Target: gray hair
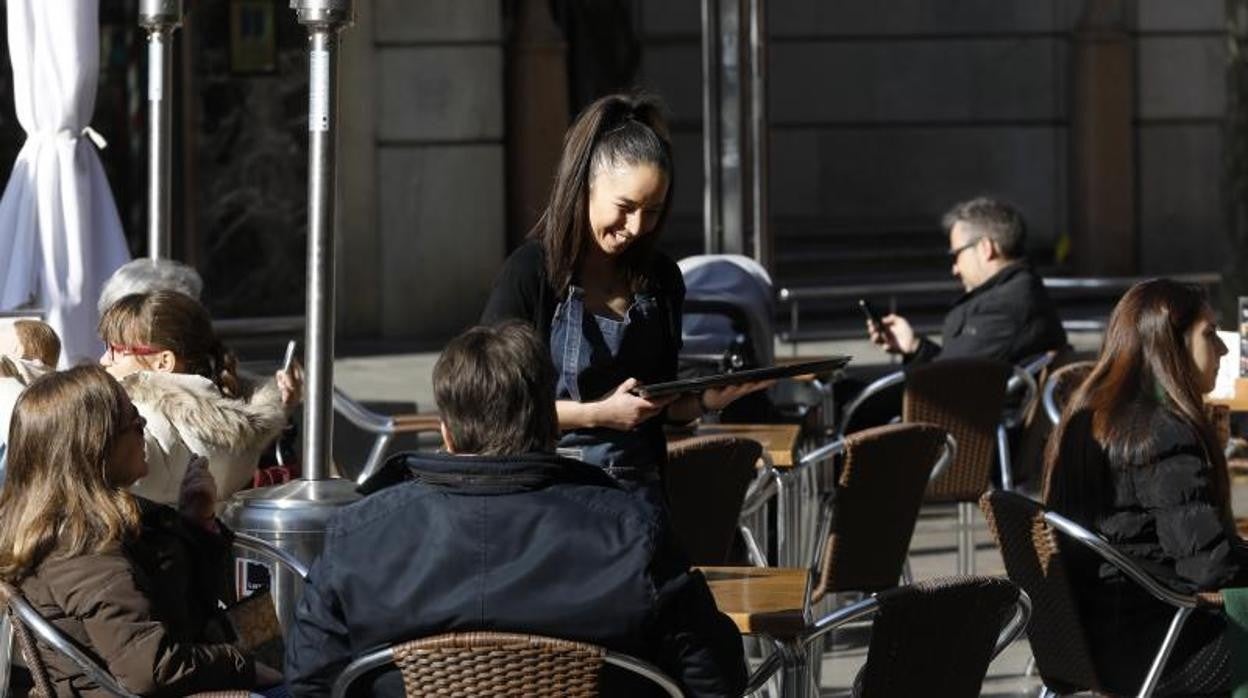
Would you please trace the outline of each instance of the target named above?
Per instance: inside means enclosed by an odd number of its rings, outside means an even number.
[[[125,296],[162,290],[166,290],[178,292],[198,301],[202,292],[203,282],[197,271],[188,265],[168,259],[152,259],[144,258],[133,260],[121,266],[111,275],[102,288],[97,305],[98,310],[101,315],[114,303]]]
[[[989,238],[996,243],[1003,256],[1008,259],[1017,259],[1025,255],[1026,235],[1026,224],[1020,211],[1008,203],[987,197],[978,197],[967,201],[958,203],[942,217],[942,226],[946,233],[951,232],[955,224],[961,222],[973,228],[978,236]]]

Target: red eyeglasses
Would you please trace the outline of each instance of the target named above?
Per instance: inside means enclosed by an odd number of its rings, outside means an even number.
[[[165,350],[161,348],[147,345],[131,345],[109,344],[108,349],[111,361],[118,355],[127,356],[147,356],[157,354]]]

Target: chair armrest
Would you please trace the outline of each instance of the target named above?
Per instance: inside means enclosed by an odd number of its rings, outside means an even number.
[[[762,662],[750,676],[744,694],[748,695],[760,689],[782,666],[786,653],[802,653],[813,642],[835,629],[850,623],[867,618],[878,612],[879,603],[874,595],[868,598],[836,610],[808,625],[805,631],[796,640],[796,647],[787,647],[777,642],[777,649]]]
[[[841,435],[845,435],[845,430],[851,422],[853,415],[863,403],[878,393],[890,387],[903,383],[905,379],[905,372],[899,370],[877,379],[871,383],[855,398],[845,407],[843,416],[838,430]]]
[[[1225,601],[1221,591],[1214,591],[1212,592],[1198,592],[1195,596],[1198,607],[1210,609],[1225,610]]]
[[[1080,544],[1090,549],[1103,559],[1116,567],[1156,599],[1177,608],[1193,609],[1202,604],[1196,596],[1179,593],[1167,587],[1136,564],[1098,535],[1054,512],[1044,512],[1045,522]]]
[[[1023,416],[1027,414],[1030,407],[1037,398],[1039,391],[1035,378],[1026,368],[1015,366],[1013,370],[1013,374],[1007,383],[1007,395],[1013,394],[1022,389],[1024,397],[1020,402],[1016,414],[1007,409],[1007,415],[1003,420],[1003,424],[1008,428],[1016,426],[1022,422]]]
[[[845,446],[845,438],[838,438],[833,441],[816,448],[802,456],[797,464],[800,466],[805,466],[824,461],[834,457],[843,453]]]
[[[1010,622],[1002,630],[994,647],[993,658],[997,656],[1026,630],[1032,613],[1032,603],[1026,592],[1019,588],[1018,592],[1019,596],[1016,605],[1016,611]]]
[[[234,547],[263,556],[286,568],[297,575],[302,579],[306,579],[308,575],[308,566],[291,554],[260,538],[245,533],[235,532],[233,543]]]
[[[393,424],[393,434],[436,432],[440,430],[441,419],[439,413],[411,413],[392,416]]]
[[[956,457],[957,449],[957,442],[955,437],[950,433],[946,432],[945,443],[940,456],[934,465],[929,475],[929,483],[934,482],[949,467]]]
[[[779,475],[774,469],[767,468],[761,470],[755,480],[750,484],[743,501],[739,519],[754,514],[764,505],[778,494],[779,489],[776,482]]]

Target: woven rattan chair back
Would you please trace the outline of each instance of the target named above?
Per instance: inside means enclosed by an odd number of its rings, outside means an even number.
[[[1032,603],[1032,615],[1028,633],[1037,669],[1046,686],[1056,691],[1101,690],[1088,646],[1056,532],[1043,521],[1044,510],[1040,504],[1019,494],[993,490],[981,498],[980,507],[1000,548],[1008,577],[1028,594]]]
[[[600,695],[605,670],[619,667],[644,677],[671,695],[680,696],[679,687],[656,668],[640,660],[611,652],[595,645],[532,635],[490,632],[468,632],[443,635],[411,641],[372,653],[355,661],[346,668],[334,688],[334,698],[347,695],[353,681],[393,662],[400,673],[407,696],[507,696],[588,698]]]
[[[745,563],[733,555],[741,508],[749,484],[756,476],[758,462],[762,454],[762,447],[757,441],[727,436],[694,437],[669,447],[664,479],[671,523],[677,537],[693,565],[714,566]]]
[[[1008,580],[985,577],[962,577],[931,580],[882,592],[877,596],[880,606],[873,624],[867,660],[856,682],[855,695],[865,698],[930,695],[934,686],[943,698],[978,697],[1000,633],[1015,615],[1019,598],[1019,589]]]
[[[985,359],[948,359],[914,367],[907,371],[903,401],[903,421],[929,423],[948,431],[957,442],[956,454],[952,463],[928,488],[928,501],[973,502],[988,488],[996,451],[996,429],[1002,417],[1007,381],[1014,369],[1007,362]]]
[[[946,436],[944,431],[932,425],[911,423],[875,427],[847,435],[835,488],[834,505],[828,536],[824,541],[816,573],[818,581],[811,599],[816,602],[826,594],[852,590],[870,592],[891,588],[898,584],[931,471],[943,451]]]

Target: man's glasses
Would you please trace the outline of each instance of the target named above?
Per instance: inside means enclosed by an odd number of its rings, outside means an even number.
[[[982,238],[975,238],[960,246],[946,251],[951,260],[955,260],[959,257],[961,253],[977,244]]]

